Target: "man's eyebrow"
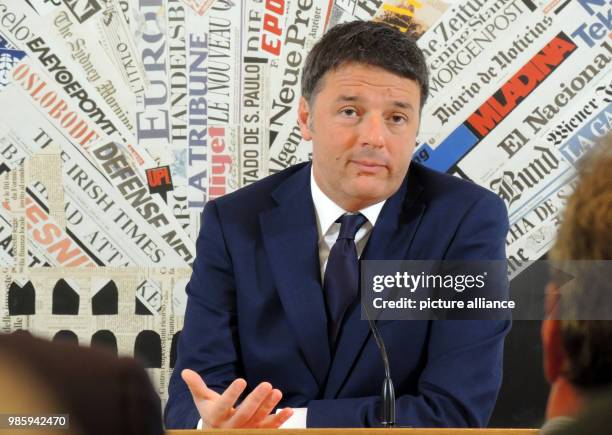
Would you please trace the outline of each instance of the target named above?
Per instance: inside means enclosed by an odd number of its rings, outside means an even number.
[[[336,101],[341,102],[351,102],[358,101],[361,99],[357,96],[351,95],[340,95],[337,99],[336,97]]]
[[[413,105],[409,102],[400,100],[394,100],[392,103],[393,106],[415,112]],[[336,102],[356,102],[362,100],[362,98],[358,96],[352,95],[341,95],[336,98]]]
[[[409,110],[413,112],[415,111],[415,110],[411,103],[405,101],[397,100],[395,101],[393,101],[393,105],[400,108]]]

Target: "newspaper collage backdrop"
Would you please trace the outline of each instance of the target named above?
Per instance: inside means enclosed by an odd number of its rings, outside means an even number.
[[[500,195],[509,209],[511,228],[507,241],[511,278],[519,274],[527,262],[545,254],[553,242],[563,204],[574,183],[576,163],[595,141],[612,128],[612,6],[609,0],[27,0],[0,0],[0,264],[2,276],[0,319],[2,333],[24,328],[44,337],[70,339],[85,345],[103,345],[142,359],[164,400],[185,306],[185,285],[190,275],[201,210],[206,202],[311,157],[311,144],[302,141],[296,121],[300,71],[308,51],[330,25],[353,20],[378,20],[417,34],[431,71],[431,97],[424,110],[414,159],[430,167],[473,181]]]

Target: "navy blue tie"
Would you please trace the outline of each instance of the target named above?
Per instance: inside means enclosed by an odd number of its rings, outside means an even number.
[[[328,319],[328,331],[331,350],[334,351],[344,314],[349,306],[358,295],[359,273],[357,252],[355,242],[355,236],[360,227],[366,222],[366,218],[361,214],[345,215],[338,220],[341,224],[339,235],[330,252],[324,276],[324,290]]]

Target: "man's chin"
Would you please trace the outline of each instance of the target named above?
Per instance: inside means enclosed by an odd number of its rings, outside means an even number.
[[[361,184],[352,189],[351,196],[357,200],[362,203],[366,203],[369,205],[385,200],[390,195],[387,190],[380,189],[380,185],[371,184],[367,183],[368,184]]]

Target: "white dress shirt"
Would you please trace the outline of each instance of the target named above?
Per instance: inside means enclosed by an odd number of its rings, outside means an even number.
[[[328,257],[331,249],[337,239],[340,229],[340,223],[334,222],[347,212],[333,201],[321,191],[315,180],[311,169],[311,192],[313,200],[317,222],[319,255],[321,270],[321,283],[323,279]],[[358,211],[365,216],[367,220],[356,233],[355,240],[358,257],[360,257],[363,251],[382,208],[386,201],[384,200]]]
[[[318,246],[320,265],[321,281],[322,283],[330,251],[339,234],[341,224],[334,222],[339,218],[348,212],[332,201],[325,193],[323,193],[316,182],[311,168],[310,182],[312,195],[317,223],[318,237]],[[360,257],[365,247],[382,208],[387,200],[384,200],[360,210],[359,213],[363,214],[367,220],[356,233],[355,240],[358,257]],[[280,428],[306,428],[307,414],[307,408],[294,408],[294,413]],[[198,424],[198,429],[202,429],[202,419]]]

